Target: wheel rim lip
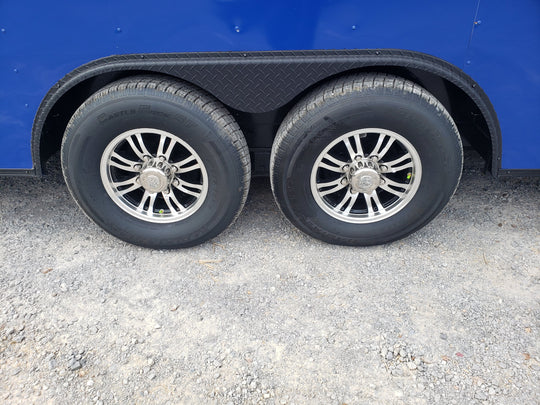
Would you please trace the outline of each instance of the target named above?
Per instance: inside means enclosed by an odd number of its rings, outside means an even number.
[[[355,224],[364,224],[378,222],[393,216],[407,206],[413,198],[417,191],[420,185],[422,176],[422,167],[419,155],[415,147],[403,136],[393,131],[380,128],[364,128],[345,133],[334,140],[328,145],[323,150],[317,157],[312,167],[310,179],[310,187],[313,198],[319,207],[327,214],[334,218],[344,222]],[[369,214],[345,214],[341,211],[336,211],[320,194],[317,184],[317,174],[319,169],[319,165],[323,160],[325,155],[337,145],[344,140],[356,135],[371,134],[369,133],[384,134],[393,138],[398,141],[403,148],[410,154],[413,165],[412,172],[412,180],[408,187],[404,192],[404,197],[399,197],[397,201],[386,207],[386,212],[369,216]],[[379,187],[373,191],[376,192]]]
[[[169,132],[153,128],[136,128],[124,132],[118,135],[108,144],[103,153],[100,163],[100,175],[102,183],[107,193],[113,202],[120,208],[131,216],[146,222],[155,223],[171,223],[183,220],[194,214],[203,205],[208,193],[208,175],[203,161],[194,149],[185,141],[179,137]],[[137,210],[137,207],[121,195],[119,195],[118,190],[112,186],[113,180],[110,168],[108,162],[112,154],[119,145],[129,137],[136,134],[154,134],[167,136],[176,141],[192,155],[193,155],[200,166],[203,187],[200,194],[195,201],[183,212],[177,212],[174,214],[155,214],[150,216]]]

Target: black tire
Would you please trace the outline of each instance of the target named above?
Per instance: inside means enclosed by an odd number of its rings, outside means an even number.
[[[111,84],[89,98],[74,114],[65,131],[61,154],[64,177],[72,196],[88,217],[109,233],[127,242],[144,247],[168,249],[193,246],[216,236],[230,225],[239,214],[246,200],[250,181],[250,162],[246,141],[237,123],[221,103],[191,85],[171,79],[141,76],[125,79]]]
[[[284,215],[303,232],[329,243],[348,245],[369,245],[386,243],[405,237],[428,223],[443,209],[455,191],[460,179],[463,156],[461,141],[456,125],[441,103],[423,88],[402,78],[383,74],[356,74],[337,79],[324,85],[301,100],[288,114],[279,128],[272,150],[270,172],[272,189],[276,200]]]

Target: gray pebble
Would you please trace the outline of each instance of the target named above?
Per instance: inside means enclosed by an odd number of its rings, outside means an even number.
[[[82,367],[81,363],[79,361],[73,360],[68,366],[68,367],[71,371],[75,371],[81,369]]]

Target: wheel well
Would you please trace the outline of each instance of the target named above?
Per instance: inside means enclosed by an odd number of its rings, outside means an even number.
[[[294,100],[287,104],[288,110],[307,94],[328,81],[353,73],[385,73],[395,75],[411,81],[423,87],[436,97],[445,107],[456,124],[465,146],[470,146],[478,152],[485,162],[485,169],[490,171],[495,175],[496,167],[493,167],[493,155],[494,147],[487,122],[477,105],[464,91],[451,82],[441,77],[423,70],[397,66],[372,66],[343,72],[315,84],[297,96]]]
[[[149,72],[132,70],[105,73],[94,77],[88,78],[67,91],[54,105],[47,116],[45,121],[39,142],[39,156],[42,172],[45,172],[45,164],[50,157],[60,149],[64,133],[68,123],[75,112],[90,96],[109,84],[122,78],[144,74],[148,74]],[[158,74],[150,72],[150,73],[157,76]]]

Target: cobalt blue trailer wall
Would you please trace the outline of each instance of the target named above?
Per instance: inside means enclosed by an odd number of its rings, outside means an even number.
[[[45,94],[67,73],[92,60],[115,54],[218,51],[249,51],[317,49],[361,49],[386,48],[414,50],[436,56],[464,70],[485,90],[497,113],[502,131],[502,169],[540,169],[540,149],[535,118],[540,105],[540,4],[534,0],[516,3],[461,1],[447,3],[428,1],[389,1],[382,3],[351,0],[313,0],[260,2],[244,0],[157,1],[152,4],[136,0],[122,3],[97,0],[93,2],[0,2],[0,169],[32,169],[31,138],[33,120]]]

